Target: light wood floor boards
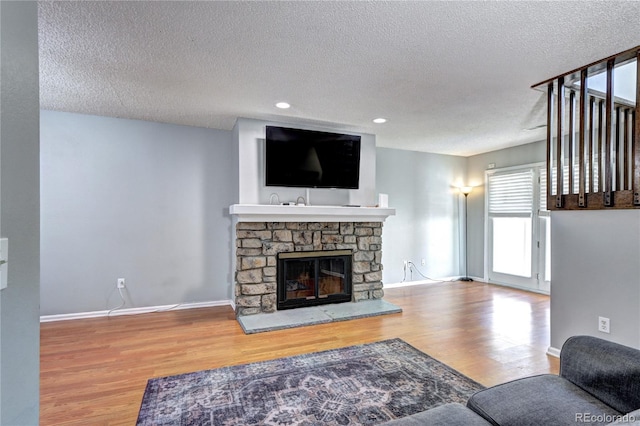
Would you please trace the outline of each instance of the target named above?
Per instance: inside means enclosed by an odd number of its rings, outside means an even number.
[[[399,337],[417,348],[487,386],[529,375],[558,371],[558,360],[545,354],[549,344],[549,297],[480,283],[453,282],[412,286],[385,290],[385,300],[403,307],[403,313],[250,335],[244,335],[230,307],[206,308],[139,315],[42,323],[41,328],[41,425],[131,425],[135,423],[147,379],[152,378],[276,358]]]

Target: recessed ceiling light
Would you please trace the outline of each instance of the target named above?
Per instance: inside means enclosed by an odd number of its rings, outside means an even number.
[[[286,102],[279,102],[275,104],[276,107],[282,109],[286,109],[290,108],[290,104]]]
[[[384,118],[377,118],[373,120],[374,123],[379,124],[385,123],[387,120]]]

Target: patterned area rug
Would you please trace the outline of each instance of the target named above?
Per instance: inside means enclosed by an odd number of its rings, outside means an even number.
[[[399,338],[379,342],[243,365],[229,367],[149,380],[143,397],[137,425],[191,425],[195,426],[230,425],[372,425],[413,414],[449,402],[464,402],[483,386],[414,348]]]

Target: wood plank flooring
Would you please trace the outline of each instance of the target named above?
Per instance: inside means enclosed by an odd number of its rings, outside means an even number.
[[[549,297],[476,282],[454,282],[411,286],[385,290],[385,299],[403,308],[403,313],[250,335],[244,335],[230,307],[216,307],[148,314],[44,323],[41,327],[41,425],[131,425],[135,423],[147,380],[151,378],[258,361],[399,337],[417,348],[487,386],[528,375],[558,372],[558,360],[545,354],[549,344]]]

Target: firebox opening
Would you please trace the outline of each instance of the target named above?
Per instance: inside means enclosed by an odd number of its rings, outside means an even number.
[[[288,252],[278,254],[277,275],[277,310],[287,309],[331,303],[352,302],[352,250],[336,250],[334,251]]]

